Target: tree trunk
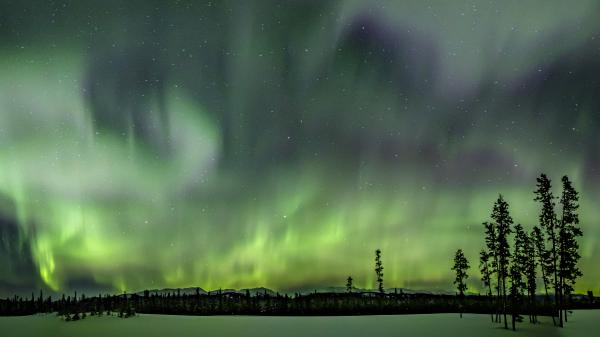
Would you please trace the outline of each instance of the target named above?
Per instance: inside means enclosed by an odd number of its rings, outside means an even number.
[[[534,291],[531,296],[531,310],[533,318],[533,323],[537,323],[537,307],[536,296],[535,291]]]
[[[531,292],[530,291],[527,295],[527,299],[529,300],[529,323],[533,323],[534,319],[533,314],[534,314],[533,309],[533,300],[531,294]]]
[[[499,323],[501,319],[501,310],[500,308],[502,299],[501,286],[501,278],[499,274],[498,276],[497,286],[496,313],[496,322]]]
[[[512,315],[512,330],[515,331],[516,329],[515,323],[516,319],[514,312]]]
[[[549,296],[548,287],[546,281],[545,273],[543,265],[542,266],[542,275],[544,283],[545,295],[544,304],[547,305],[549,301]],[[553,325],[556,325],[556,323],[554,315],[552,315]]]
[[[559,327],[563,328],[563,312],[562,308],[563,306],[562,301],[563,303],[562,286],[562,277],[560,277],[559,282],[559,288],[558,292],[559,296],[558,304],[559,318]]]
[[[491,278],[488,278],[488,285],[489,291],[488,296],[490,304],[493,306],[492,299],[493,301],[492,293],[491,282]],[[494,315],[492,311],[491,314],[491,319],[493,323],[494,321]]]
[[[500,280],[498,280],[498,285],[496,303],[496,323],[500,323],[501,321],[501,308],[500,308],[502,300],[502,296],[500,284]]]
[[[494,263],[496,267],[497,281],[497,293],[495,309],[496,311],[496,322],[499,323],[500,321],[500,308],[501,294],[501,290],[500,286],[501,278],[499,272],[499,268],[498,257],[495,253],[494,259]]]
[[[560,318],[559,322],[559,326],[562,327],[562,316],[560,313],[560,303],[559,305],[560,297],[560,286],[558,282],[557,269],[556,242],[555,236],[553,233],[552,238],[552,252],[553,256],[554,274],[554,288],[555,296],[554,300],[555,308],[555,314],[558,309]]]
[[[566,303],[566,296],[564,293],[565,286],[564,283],[564,279],[565,278],[561,277],[561,306],[564,312],[564,322],[567,322],[567,307],[565,303]]]
[[[506,295],[505,278],[503,274],[502,286],[503,288],[503,309],[504,323],[505,329],[508,329],[507,317],[506,312]]]
[[[558,305],[559,315],[559,325],[562,329],[563,325],[563,314],[562,310],[563,304],[563,286],[564,281],[562,273],[559,277],[559,287],[558,291],[559,297]],[[564,236],[564,227],[565,211],[564,206],[562,212],[561,229],[559,232],[559,239]],[[564,249],[564,244],[560,244],[559,250],[559,256],[562,262],[562,258],[565,254]],[[555,274],[558,270],[555,267]]]
[[[528,295],[529,303],[529,317],[530,323],[534,323],[535,319],[534,316],[534,312],[533,308],[534,308],[533,298],[531,294],[531,292],[530,291]]]

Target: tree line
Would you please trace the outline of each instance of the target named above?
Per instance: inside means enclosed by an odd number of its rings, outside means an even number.
[[[99,316],[132,317],[138,314],[201,315],[262,315],[277,316],[292,315],[296,316],[317,315],[321,316],[334,315],[412,314],[455,313],[461,311],[473,313],[486,314],[492,311],[493,307],[485,295],[466,295],[462,298],[448,294],[408,293],[398,289],[381,293],[377,291],[359,291],[355,289],[350,292],[319,292],[287,294],[260,292],[252,294],[245,292],[216,292],[208,294],[200,293],[181,293],[177,291],[166,293],[154,293],[147,291],[137,294],[103,295],[90,296],[78,295],[74,296],[26,298],[16,296],[9,299],[0,299],[0,315],[29,315],[37,313],[54,313],[66,321],[75,321]],[[572,307],[585,308],[600,308],[600,304],[597,300],[577,297],[570,303]],[[547,315],[552,314],[541,307],[538,312]]]
[[[511,316],[512,329],[516,330],[516,323],[522,320],[521,314],[527,311],[530,323],[536,323],[540,307],[550,307],[554,324],[562,328],[567,319],[567,310],[572,303],[572,295],[576,281],[583,275],[577,264],[580,258],[578,239],[584,234],[579,226],[579,195],[567,176],[562,177],[562,192],[559,198],[553,194],[551,181],[546,174],[541,174],[537,179],[533,200],[539,203],[540,211],[537,224],[529,232],[519,223],[515,224],[510,214],[508,202],[500,194],[493,206],[489,221],[483,223],[485,234],[485,247],[479,252],[479,269],[484,287],[487,291],[487,297],[493,310],[491,314],[492,321],[498,323],[503,321],[504,327],[508,329],[507,315]],[[458,249],[455,255],[452,269],[456,275],[454,283],[457,287],[459,297],[463,297],[467,289],[466,280],[470,266],[462,250]],[[537,300],[538,278],[543,288],[543,301]],[[510,243],[512,237],[512,248]]]

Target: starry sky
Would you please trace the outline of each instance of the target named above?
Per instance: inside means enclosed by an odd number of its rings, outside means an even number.
[[[476,269],[479,250],[483,247],[483,226],[499,192],[509,201],[513,218],[529,229],[537,222],[538,205],[532,200],[536,176],[545,171],[554,182],[554,193],[560,194],[559,178],[567,173],[581,193],[581,268],[584,274],[575,289],[600,291],[600,228],[600,137],[600,3],[596,1],[222,1],[2,1],[0,8],[0,295],[41,288],[58,293],[71,290],[133,291],[148,288],[199,286],[206,289],[264,286],[280,290],[342,285],[350,274],[358,287],[374,287],[373,251],[382,248],[385,286],[433,290],[452,290],[451,260],[456,249],[463,248],[473,267],[470,290],[481,288]]]

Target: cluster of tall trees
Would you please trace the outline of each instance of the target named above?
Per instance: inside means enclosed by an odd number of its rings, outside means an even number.
[[[479,267],[482,281],[495,310],[492,314],[492,321],[499,322],[503,320],[505,328],[508,328],[507,314],[511,316],[513,331],[516,322],[521,320],[520,313],[528,312],[530,322],[536,323],[539,303],[536,299],[538,272],[544,289],[544,306],[553,306],[553,319],[558,326],[562,327],[567,320],[568,302],[576,281],[582,274],[577,264],[580,257],[577,239],[583,234],[579,226],[578,210],[580,197],[567,176],[562,177],[562,193],[559,198],[554,196],[551,181],[545,174],[541,174],[537,179],[534,201],[540,204],[539,224],[534,226],[529,233],[521,224],[515,224],[510,214],[508,202],[500,195],[494,204],[491,216],[491,221],[483,223],[485,230],[485,248],[481,250]],[[453,270],[457,273],[455,282],[461,297],[466,289],[464,281],[467,276],[466,271],[469,267],[461,249],[456,253]],[[549,290],[553,290],[552,297]]]
[[[577,238],[583,235],[579,225],[578,209],[579,205],[579,196],[568,177],[564,176],[562,180],[563,191],[559,199],[560,216],[556,210],[556,199],[552,193],[551,180],[543,173],[537,180],[536,200],[542,204],[542,210],[539,217],[540,228],[535,230],[538,257],[547,277],[545,287],[554,288],[554,304],[558,311],[559,321],[559,326],[563,327],[563,321],[567,321],[566,308],[569,297],[574,289],[575,281],[583,275],[577,265],[580,258],[579,249]],[[544,239],[544,230],[548,240]],[[549,243],[546,249],[545,241]]]

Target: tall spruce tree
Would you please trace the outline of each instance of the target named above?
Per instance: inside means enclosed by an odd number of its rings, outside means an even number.
[[[507,303],[506,280],[508,276],[511,255],[510,250],[510,246],[508,242],[508,237],[512,231],[513,220],[509,212],[509,205],[500,194],[494,206],[491,216],[495,223],[497,234],[497,242],[496,247],[498,258],[498,268],[497,272],[501,283],[502,299],[502,311],[504,318],[504,323],[505,329],[508,329],[506,307],[507,309]]]
[[[529,260],[527,253],[528,238],[521,224],[516,224],[514,227],[515,237],[514,248],[513,246],[512,262],[510,268],[510,279],[511,283],[510,290],[511,305],[512,325],[512,329],[516,330],[516,322],[521,311],[523,296],[523,290],[526,289],[526,284],[523,277],[526,276],[527,267]]]
[[[541,278],[544,285],[545,295],[545,301],[547,302],[549,298],[548,288],[550,287],[550,283],[549,274],[548,270],[551,270],[552,266],[551,252],[546,249],[544,236],[543,233],[538,226],[534,226],[531,235],[531,240],[533,245],[535,249],[535,256],[537,259],[542,274]]]
[[[346,285],[346,289],[348,293],[352,293],[353,285],[353,278],[350,276],[348,276]]]
[[[536,309],[536,300],[535,298],[537,286],[537,280],[536,282],[537,274],[537,263],[535,251],[535,247],[533,237],[524,232],[525,246],[526,265],[524,269],[526,280],[526,288],[528,297],[528,301],[530,316],[529,314],[530,322],[535,323],[537,320],[537,316],[535,315]]]
[[[381,251],[382,250],[378,249],[375,252],[375,268],[376,278],[378,285],[378,290],[380,294],[384,294],[383,277],[383,269],[384,269],[381,258]]]
[[[550,244],[549,253],[549,259],[551,262],[546,267],[546,271],[553,277],[550,280],[554,289],[554,300],[555,310],[559,311],[560,289],[560,285],[558,281],[558,262],[559,258],[558,253],[558,244],[557,217],[555,211],[555,198],[553,195],[551,188],[552,188],[550,179],[543,173],[537,179],[536,189],[534,192],[535,196],[534,200],[540,202],[542,207],[539,217],[539,224],[541,228],[545,230]],[[562,320],[561,320],[559,325],[562,326]]]
[[[454,264],[451,270],[455,271],[456,276],[454,282],[453,282],[457,287],[459,294],[459,300],[462,306],[462,302],[464,297],[464,293],[468,288],[466,284],[466,280],[468,276],[467,272],[470,267],[468,261],[463,253],[462,249],[458,249],[455,254],[454,260]],[[460,316],[462,319],[462,308],[460,310]]]
[[[544,287],[544,306],[548,306],[550,302],[549,289],[551,286],[551,282],[550,277],[552,276],[553,264],[551,251],[547,250],[545,245],[545,241],[544,234],[538,226],[534,226],[531,235],[531,239],[535,248],[535,256],[538,260],[541,272],[541,277]],[[554,315],[552,315],[552,319],[555,326],[556,324],[556,320]]]
[[[560,294],[559,309],[561,309],[559,315],[560,324],[562,327],[563,317],[563,309],[564,311],[564,320],[567,321],[566,310],[566,299],[572,292],[576,279],[583,275],[577,265],[580,258],[579,249],[577,238],[584,235],[579,227],[579,217],[577,212],[579,207],[578,203],[579,199],[578,193],[567,176],[562,176],[563,193],[560,199],[560,203],[562,207],[562,214],[558,232],[558,247],[560,259],[558,271]]]
[[[501,286],[500,274],[498,272],[499,259],[498,256],[498,236],[496,227],[494,223],[490,222],[485,222],[483,223],[485,230],[485,239],[487,250],[491,260],[490,263],[490,284],[491,282],[491,275],[496,274],[496,285],[495,287],[497,295],[496,308],[496,322],[498,322],[500,318],[500,314],[501,310],[500,306],[501,304]]]
[[[510,306],[512,321],[512,331],[516,330],[516,321],[519,315],[519,311],[522,300],[522,295],[523,283],[521,271],[518,265],[514,262],[510,265],[509,272],[510,286],[509,290],[510,294]]]
[[[483,283],[484,287],[488,289],[487,295],[491,306],[492,302],[492,294],[493,296],[491,285],[491,277],[490,258],[490,254],[484,248],[480,252],[480,261],[479,265],[482,283]],[[491,315],[492,323],[494,320],[494,316],[492,311]]]

